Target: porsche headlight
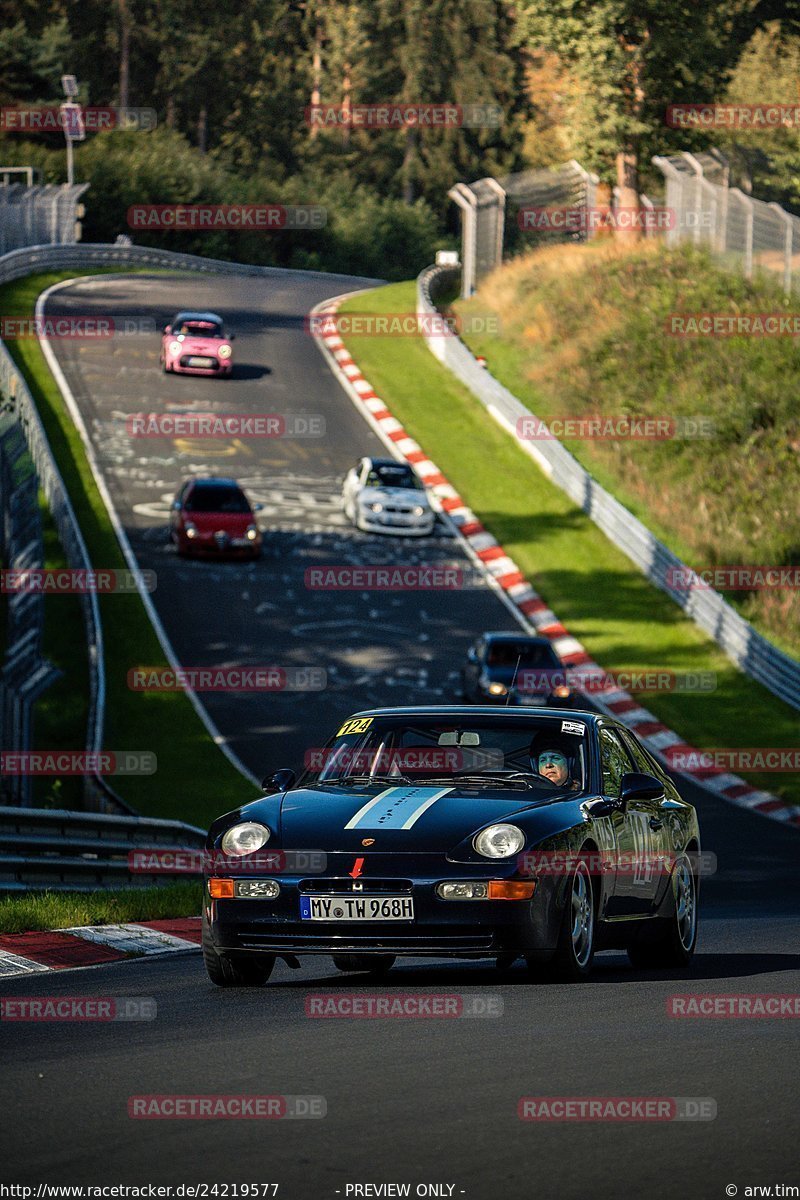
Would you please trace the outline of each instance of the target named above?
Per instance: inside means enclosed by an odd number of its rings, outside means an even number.
[[[232,347],[226,344],[219,347],[218,352],[218,357],[222,359],[226,359],[230,357],[232,353]]]
[[[268,828],[258,823],[246,822],[237,825],[226,831],[222,839],[221,848],[225,854],[235,856],[243,856],[254,852],[262,848],[268,841],[271,835]]]
[[[477,852],[486,858],[507,858],[521,851],[525,843],[525,836],[519,828],[510,824],[496,824],[485,829],[476,835],[473,844]]]
[[[172,341],[169,345],[169,350],[170,354],[175,355],[180,353],[181,349],[181,343],[178,341]]]

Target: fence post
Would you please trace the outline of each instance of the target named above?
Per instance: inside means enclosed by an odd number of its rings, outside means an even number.
[[[471,190],[464,184],[458,183],[446,193],[462,210],[462,278],[461,299],[468,299],[475,291],[476,273],[477,208],[477,201]]]
[[[485,182],[498,197],[498,204],[495,257],[495,267],[501,266],[503,259],[504,234],[506,199],[506,192],[494,177],[486,177]]]
[[[746,214],[746,226],[744,256],[744,275],[747,280],[752,279],[753,269],[753,243],[754,221],[754,206],[752,200],[748,197],[738,188],[730,189],[730,194],[736,197],[739,202],[743,204]]]
[[[770,202],[770,206],[779,214],[784,223],[784,292],[788,297],[791,293],[792,269],[792,255],[793,227],[791,215],[784,210],[777,202]]]

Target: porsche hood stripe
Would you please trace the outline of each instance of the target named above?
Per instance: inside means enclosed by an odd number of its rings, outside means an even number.
[[[439,799],[455,789],[448,787],[436,789],[420,787],[397,786],[385,789],[355,813],[344,829],[410,829],[423,814],[430,807]]]

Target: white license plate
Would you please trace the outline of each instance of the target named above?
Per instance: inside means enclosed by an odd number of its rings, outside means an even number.
[[[210,369],[214,364],[214,360],[210,358],[193,356],[194,357],[189,357],[187,365],[200,368]]]
[[[399,897],[386,895],[366,896],[300,896],[300,917],[305,920],[333,922],[337,921],[350,922],[375,921],[412,921],[414,917],[413,898],[406,896]]]

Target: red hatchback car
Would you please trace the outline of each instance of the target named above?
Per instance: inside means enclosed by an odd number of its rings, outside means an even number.
[[[221,316],[210,312],[179,312],[164,330],[161,347],[160,362],[165,373],[182,373],[196,375],[231,377],[233,365],[231,341],[234,335],[227,335]]]
[[[203,477],[188,480],[180,487],[172,504],[170,516],[170,537],[180,555],[238,556],[257,558],[261,552],[262,536],[256,524],[255,512],[261,509],[261,505],[252,506],[239,484],[231,478]]]

